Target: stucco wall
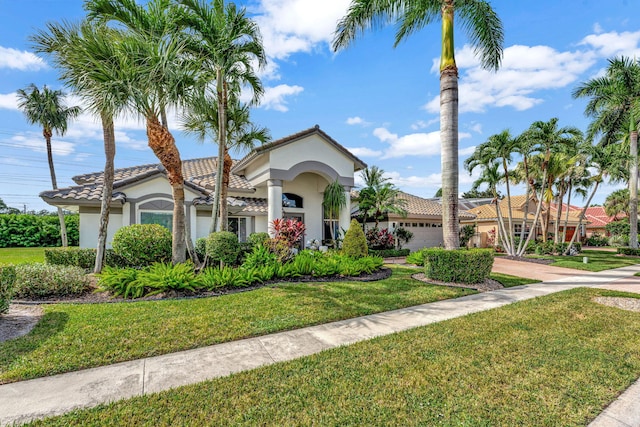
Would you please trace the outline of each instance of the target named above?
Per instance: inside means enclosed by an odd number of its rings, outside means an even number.
[[[79,229],[80,237],[79,246],[82,248],[97,248],[97,243],[100,217],[100,213],[80,213],[80,220]],[[110,214],[109,219],[107,240],[106,242],[107,248],[111,248],[111,244],[114,233],[122,226],[123,214]]]

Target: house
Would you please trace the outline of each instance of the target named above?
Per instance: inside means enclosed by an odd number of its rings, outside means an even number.
[[[609,223],[625,217],[623,213],[620,218],[607,215],[603,206],[591,206],[586,209],[585,216],[582,227],[584,229],[582,234],[585,238],[590,237],[595,233],[601,236],[609,236],[606,227]],[[579,216],[584,208],[563,203],[563,210],[565,213],[567,208]],[[552,204],[552,209],[557,209],[556,204]]]
[[[254,149],[242,159],[234,162],[231,173],[229,192],[229,227],[243,242],[252,232],[268,232],[270,222],[277,218],[294,218],[302,221],[306,226],[305,240],[330,238],[330,227],[348,229],[350,222],[350,206],[342,210],[340,218],[336,220],[324,218],[322,204],[324,187],[337,179],[345,188],[347,199],[354,184],[354,173],[365,168],[366,164],[356,157],[317,126],[310,128]],[[173,204],[170,187],[165,170],[159,163],[116,169],[107,242],[111,242],[115,231],[123,226],[141,223],[158,223],[171,228]],[[74,176],[75,186],[42,192],[39,196],[49,204],[80,212],[80,247],[96,247],[103,181],[103,172]],[[211,222],[212,201],[215,183],[216,157],[184,160],[186,225],[192,239],[207,236]]]
[[[405,192],[399,192],[398,198],[405,201],[405,209],[407,213],[406,217],[392,213],[388,213],[383,221],[380,221],[378,227],[381,229],[387,228],[392,231],[399,227],[401,227],[413,233],[413,237],[408,243],[403,245],[404,248],[414,251],[427,247],[434,247],[443,246],[444,242],[442,227],[442,205],[439,198],[429,199],[422,198]],[[474,219],[475,215],[459,208],[459,221],[470,221]],[[367,222],[367,228],[373,227],[373,222]],[[464,200],[460,198],[460,207],[462,207]],[[357,209],[352,215],[357,217]]]
[[[462,221],[463,224],[470,224],[476,226],[476,235],[470,243],[478,247],[486,247],[496,243],[498,226],[498,215],[495,202],[470,208],[467,212],[474,214],[476,218],[470,221]],[[511,196],[511,214],[513,222],[513,230],[518,237],[521,233],[524,221],[525,227],[525,237],[529,232],[536,212],[537,204],[537,198],[529,198],[528,204],[526,195]],[[544,202],[535,232],[535,238],[541,238],[543,233],[541,224],[541,220],[549,214],[549,233],[553,233],[557,215],[557,210],[552,207],[548,212]],[[565,241],[570,241],[578,225],[580,212],[575,210],[569,210]],[[506,228],[508,226],[509,209],[507,197],[497,203]],[[559,232],[563,233],[567,211],[565,208],[560,217]],[[583,224],[589,222],[585,220]],[[585,237],[581,234],[580,238]]]

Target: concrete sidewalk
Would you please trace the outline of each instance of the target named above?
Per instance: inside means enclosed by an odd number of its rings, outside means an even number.
[[[64,413],[76,408],[89,407],[102,403],[186,385],[316,353],[320,351],[473,313],[581,286],[607,286],[618,280],[627,280],[640,270],[640,264],[602,272],[563,277],[552,281],[488,292],[341,321],[196,349],[102,367],[15,383],[0,386],[0,425],[25,422],[37,418]],[[637,425],[640,395],[632,390],[630,397],[625,394],[617,401],[632,402],[620,405],[619,412],[612,404],[607,410],[613,411],[592,426],[614,426]],[[612,420],[618,420],[620,424],[611,424]]]

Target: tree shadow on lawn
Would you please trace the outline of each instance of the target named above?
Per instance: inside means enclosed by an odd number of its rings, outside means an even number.
[[[27,335],[0,343],[0,373],[9,370],[14,362],[24,356],[36,350],[46,341],[63,330],[69,319],[69,315],[65,312],[53,311],[44,314],[40,320],[31,331]]]

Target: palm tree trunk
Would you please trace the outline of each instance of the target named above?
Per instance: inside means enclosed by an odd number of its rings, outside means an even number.
[[[596,181],[594,188],[585,206],[581,212],[576,230],[573,235],[571,240],[562,255],[566,256],[569,252],[574,242],[585,216],[587,210],[593,198],[597,191],[600,181]]]
[[[564,183],[561,182],[561,186],[558,197],[559,202],[558,203],[556,211],[556,217],[554,225],[554,244],[558,245],[559,241],[560,234],[559,232],[560,220],[563,209],[564,189]]]
[[[43,129],[43,135],[46,142],[47,156],[50,173],[51,180],[52,184],[52,189],[57,191],[57,181],[53,161],[52,153],[51,140],[52,132],[48,129]],[[68,242],[66,226],[64,219],[64,213],[61,207],[57,207],[57,213],[59,218],[60,226],[60,230],[61,242],[63,247],[68,247]]]
[[[103,267],[104,261],[110,210],[110,204],[112,199],[114,176],[114,160],[116,151],[113,116],[102,112],[101,116],[103,131],[103,136],[105,157],[104,178],[101,204],[101,208],[95,264],[94,265],[94,273],[100,273]]]
[[[496,212],[498,223],[498,235],[501,241],[502,241],[502,245],[506,253],[510,255],[512,250],[505,227],[504,220],[502,216],[501,211],[499,207],[499,201],[496,197]]]
[[[508,221],[509,231],[507,236],[509,239],[509,248],[508,255],[515,255],[514,250],[514,235],[513,220],[511,199],[510,192],[509,178],[508,167],[505,159],[503,157],[503,166],[505,173],[505,178],[507,195],[508,217]]]
[[[538,221],[540,217],[542,207],[544,192],[544,186],[541,190],[541,194],[538,199],[538,203],[532,224],[530,228],[530,231],[528,235],[526,240],[520,250],[517,254],[517,256],[523,256],[529,242],[530,242],[531,238],[535,233],[535,230],[537,226]],[[542,182],[546,181],[548,171],[545,168]]]
[[[571,182],[570,180],[568,188],[567,209],[566,211],[564,224],[562,238],[562,242],[566,242],[566,235],[568,226],[570,209],[571,194],[573,190],[572,180]],[[579,231],[576,229],[574,233]]]
[[[172,235],[172,262],[175,264],[186,261],[184,190],[184,180],[182,172],[182,164],[179,152],[175,144],[175,139],[167,128],[163,127],[156,116],[151,115],[147,117],[147,128],[148,144],[166,170],[169,182],[171,186],[174,206],[173,212]]]
[[[630,229],[629,244],[630,248],[638,249],[638,229],[637,225],[638,213],[638,137],[638,131],[632,128],[630,132],[630,148],[631,164],[629,182],[629,191],[630,195],[629,210]]]
[[[218,69],[216,73],[218,110],[218,152],[216,176],[216,180],[214,192],[214,198],[212,208],[212,219],[210,232],[214,232],[218,230],[218,220],[222,186],[222,178],[224,171],[224,155],[226,147],[226,99],[223,82],[224,74],[222,70]]]
[[[228,231],[228,206],[227,199],[230,180],[230,175],[233,162],[231,157],[226,149],[225,150],[223,165],[223,171],[221,192],[220,203],[220,211],[221,231]]]
[[[523,157],[523,162],[525,174],[525,179],[527,184],[526,189],[526,208],[524,212],[520,236],[520,241],[518,247],[516,251],[516,255],[522,252],[521,251],[525,240],[524,235],[526,232],[526,226],[529,210],[530,197],[534,190],[532,182],[529,176],[527,156],[525,154]],[[529,234],[534,230],[530,230]]]

